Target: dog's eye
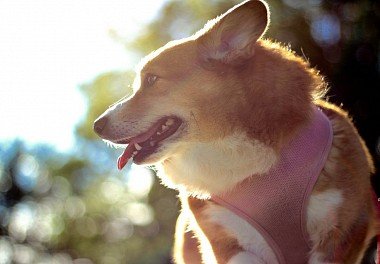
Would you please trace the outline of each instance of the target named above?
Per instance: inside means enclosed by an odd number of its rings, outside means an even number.
[[[146,76],[145,81],[146,86],[150,87],[151,86],[157,81],[158,77],[157,75],[150,74]]]

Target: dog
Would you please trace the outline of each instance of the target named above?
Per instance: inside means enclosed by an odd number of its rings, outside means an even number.
[[[118,161],[118,168],[122,169],[129,160],[142,165],[155,165],[163,184],[179,191],[182,208],[176,227],[174,258],[176,263],[314,263],[360,263],[369,243],[378,233],[378,222],[371,192],[370,176],[374,169],[372,158],[347,113],[340,108],[321,99],[328,87],[323,77],[304,60],[288,48],[274,41],[262,38],[269,24],[270,11],[267,4],[260,0],[248,0],[232,8],[220,16],[210,21],[199,31],[190,37],[173,41],[153,52],[141,61],[133,86],[133,95],[114,104],[95,121],[94,130],[102,138],[111,143],[126,146]]]

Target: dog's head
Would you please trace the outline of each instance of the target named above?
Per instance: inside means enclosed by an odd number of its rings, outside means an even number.
[[[240,121],[236,105],[246,104],[241,96],[244,83],[240,76],[245,73],[241,66],[254,55],[254,47],[256,42],[265,31],[268,24],[268,10],[266,4],[261,1],[246,1],[230,10],[222,16],[208,22],[203,29],[191,37],[177,41],[173,41],[149,55],[142,61],[134,83],[134,94],[129,98],[121,101],[111,107],[96,120],[94,127],[97,134],[104,139],[117,144],[130,144],[119,167],[122,167],[127,159],[133,156],[134,162],[147,164],[156,162],[174,154],[180,142],[193,141],[204,141],[228,135],[233,127]]]
[[[177,185],[190,186],[202,191],[207,190],[216,181],[227,183],[231,186],[249,175],[264,173],[275,163],[277,152],[292,132],[304,122],[311,111],[312,93],[315,88],[323,86],[323,82],[316,72],[308,66],[307,62],[279,44],[261,38],[269,23],[269,11],[265,2],[257,0],[250,0],[234,7],[222,15],[208,22],[204,28],[189,38],[171,42],[149,55],[142,61],[134,83],[134,94],[129,98],[116,103],[97,119],[94,126],[96,132],[104,139],[117,144],[129,144],[119,160],[119,168],[123,167],[131,157],[136,164],[162,164],[164,173]],[[220,186],[210,191],[222,190],[226,186]]]

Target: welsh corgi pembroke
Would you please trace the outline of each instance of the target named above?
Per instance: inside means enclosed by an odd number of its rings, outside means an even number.
[[[322,76],[303,59],[279,43],[263,38],[269,23],[269,8],[263,0],[248,0],[232,8],[220,16],[211,20],[199,31],[190,37],[169,42],[143,59],[136,74],[133,95],[115,104],[103,113],[94,123],[94,129],[101,138],[112,143],[125,145],[125,150],[118,160],[118,166],[121,170],[131,158],[135,164],[155,165],[163,184],[178,191],[182,206],[176,229],[173,258],[176,263],[267,263],[272,264],[281,263],[360,263],[369,243],[377,235],[378,223],[370,181],[374,167],[368,151],[346,112],[334,105],[322,100],[327,85]]]

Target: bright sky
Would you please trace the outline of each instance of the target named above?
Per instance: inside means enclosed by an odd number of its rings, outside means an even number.
[[[19,138],[30,144],[39,143],[47,143],[55,146],[58,150],[65,151],[71,149],[74,143],[73,128],[84,115],[86,108],[85,101],[78,89],[79,85],[88,82],[101,73],[116,70],[122,70],[131,66],[131,60],[123,46],[109,37],[109,30],[113,29],[123,36],[127,36],[132,39],[144,23],[156,15],[165,0],[32,0],[0,0],[0,142],[10,139]]]

